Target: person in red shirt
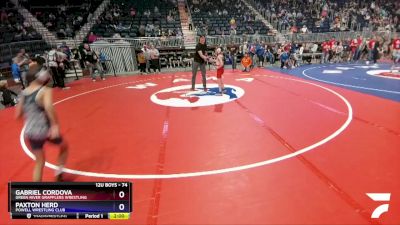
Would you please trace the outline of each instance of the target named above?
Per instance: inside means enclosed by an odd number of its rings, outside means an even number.
[[[284,51],[289,52],[290,52],[291,48],[291,43],[289,42],[285,44],[284,45]]]
[[[400,37],[399,39],[397,35],[396,35],[393,40],[392,45],[392,52],[393,60],[392,71],[397,65],[398,63],[399,65],[400,59]]]
[[[355,38],[350,41],[350,48],[351,52],[349,56],[348,61],[352,60],[355,61],[356,61],[356,53],[359,47],[359,43],[357,38]]]
[[[374,37],[372,38],[368,41],[367,49],[368,47],[368,53],[367,64],[368,64],[370,63],[368,62],[373,60],[373,52],[375,45],[376,41]]]
[[[375,45],[376,41],[375,39],[370,39],[368,43],[368,47],[369,49],[373,49]]]
[[[393,41],[392,48],[393,46],[393,50],[399,51],[400,49],[400,38],[395,38]]]
[[[329,54],[330,46],[329,40],[326,41],[322,43],[322,46],[321,44],[323,54],[321,59],[321,63],[323,63],[327,62],[329,58]]]
[[[357,36],[357,47],[354,58],[354,61],[358,61],[360,59],[362,51],[363,45],[363,37],[361,36]]]
[[[88,37],[88,42],[91,43],[95,42],[96,41],[98,37],[92,32],[91,31]]]

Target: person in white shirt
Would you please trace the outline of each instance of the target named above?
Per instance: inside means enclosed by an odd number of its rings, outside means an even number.
[[[148,45],[144,45],[142,49],[141,49],[145,57],[146,63],[146,72],[149,73],[150,73],[150,65],[151,61],[150,54],[150,49],[146,46]]]
[[[308,27],[307,29],[306,25],[303,25],[302,29],[301,27],[301,33],[307,33],[308,31]]]
[[[344,46],[343,48],[342,42],[338,42],[335,49],[334,50],[336,54],[335,55],[336,57],[334,61],[337,63],[338,62],[342,62],[343,54]]]
[[[150,53],[151,63],[151,69],[152,67],[155,73],[158,68],[158,72],[160,72],[160,68],[159,55],[160,55],[158,50],[153,46],[155,45],[151,45],[150,48],[149,55]]]

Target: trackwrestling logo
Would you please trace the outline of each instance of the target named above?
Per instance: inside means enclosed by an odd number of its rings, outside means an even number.
[[[242,97],[245,93],[243,89],[239,87],[230,85],[225,85],[225,92],[223,95],[219,95],[219,90],[218,85],[214,84],[209,84],[207,91],[203,91],[202,86],[196,86],[196,91],[190,91],[191,85],[185,85],[173,87],[161,90],[155,93],[150,97],[151,101],[157,104],[165,106],[178,107],[193,107],[208,106],[227,103],[233,101]]]

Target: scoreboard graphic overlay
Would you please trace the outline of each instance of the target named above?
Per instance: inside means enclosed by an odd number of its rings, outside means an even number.
[[[10,182],[8,190],[9,202],[8,211],[12,219],[129,219],[132,211],[132,184],[129,182],[82,182],[78,183],[68,182],[59,183],[51,182],[43,182],[39,183],[27,182]]]

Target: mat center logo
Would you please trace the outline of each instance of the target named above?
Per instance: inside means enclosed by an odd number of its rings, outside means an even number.
[[[191,85],[185,85],[173,87],[161,90],[155,93],[150,97],[151,101],[157,104],[165,106],[178,107],[193,107],[208,106],[227,103],[233,101],[242,97],[245,93],[243,89],[239,87],[231,85],[225,85],[225,90],[224,94],[220,95],[218,85],[216,84],[209,84],[207,91],[203,90],[202,86],[197,86],[195,91],[190,91]]]
[[[400,72],[397,70],[370,70],[366,73],[370,75],[377,76],[387,78],[400,79]]]

